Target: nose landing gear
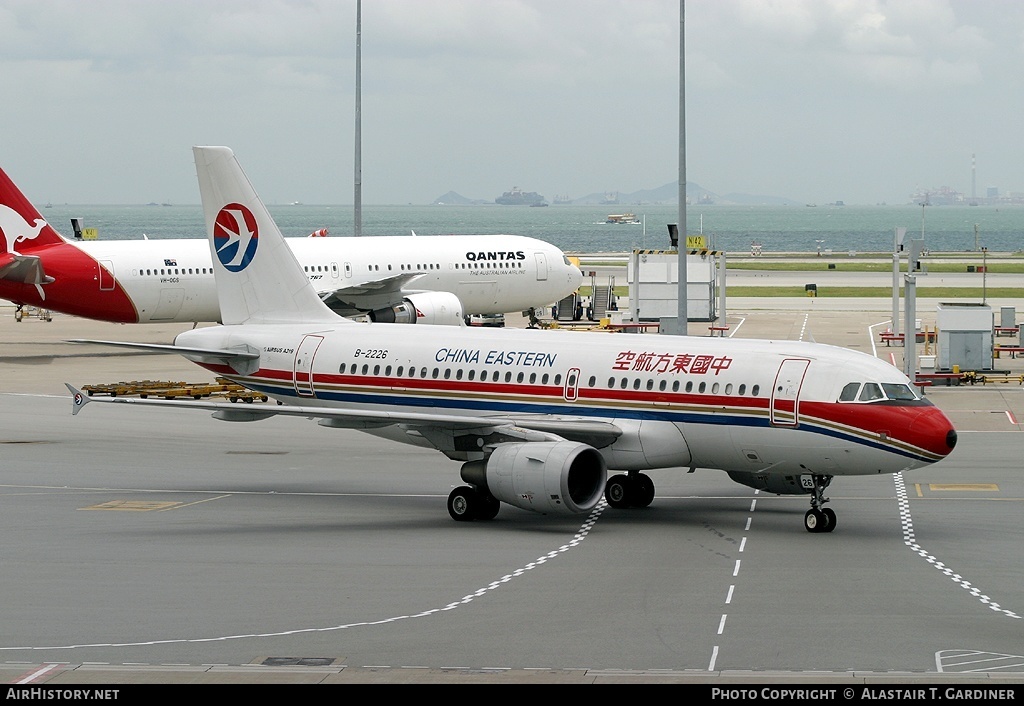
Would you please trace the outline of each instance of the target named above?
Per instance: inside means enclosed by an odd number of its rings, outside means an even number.
[[[804,516],[804,524],[807,531],[812,533],[831,532],[836,528],[836,513],[830,508],[821,507],[830,500],[824,496],[824,491],[831,482],[833,476],[817,475],[810,475],[811,507]]]

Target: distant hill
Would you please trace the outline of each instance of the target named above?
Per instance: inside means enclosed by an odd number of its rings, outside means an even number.
[[[568,203],[586,205],[596,204],[605,205],[677,204],[678,182],[670,182],[660,187],[632,192],[597,192],[581,197],[568,199]],[[802,205],[801,203],[784,197],[738,193],[734,192],[720,195],[710,191],[693,182],[687,182],[687,197],[691,205],[705,204],[742,205]],[[436,205],[459,205],[488,204],[494,201],[467,198],[453,191],[449,192],[431,202]]]
[[[453,191],[450,191],[445,194],[436,198],[431,205],[471,205],[493,203],[488,201],[479,199],[470,199],[459,194]]]
[[[742,204],[801,205],[797,202],[784,197],[744,194],[734,192],[722,195],[717,194],[706,189],[694,182],[687,182],[687,197],[690,205],[705,204]],[[674,204],[678,202],[678,182],[671,182],[658,188],[642,190],[629,193],[617,192],[617,203],[624,205],[637,205],[651,203]],[[585,204],[604,204],[611,205],[607,199],[608,193],[594,193],[571,201],[572,203]]]

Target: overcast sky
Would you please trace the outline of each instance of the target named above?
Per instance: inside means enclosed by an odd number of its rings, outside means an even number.
[[[88,204],[165,202],[199,203],[191,145],[212,144],[231,146],[257,190],[267,203],[352,204],[354,191],[356,0],[0,0],[0,166],[37,202]],[[715,192],[774,195],[807,202],[906,203],[915,189],[948,186],[963,192],[1024,192],[1024,3],[1020,0],[686,0],[685,5],[686,180]],[[515,185],[548,197],[655,188],[679,179],[679,0],[363,0],[362,5],[362,203],[425,204],[451,189],[467,197],[491,200]]]

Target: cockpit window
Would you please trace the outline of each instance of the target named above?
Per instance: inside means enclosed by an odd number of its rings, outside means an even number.
[[[883,383],[882,387],[887,398],[891,400],[914,400],[919,398],[914,390],[907,384]]]
[[[879,385],[875,383],[865,383],[858,399],[863,402],[877,400],[883,398],[883,394]]]
[[[909,384],[891,383],[863,383],[852,382],[845,385],[839,396],[839,402],[870,402],[883,399],[896,400],[919,400],[919,396]]]

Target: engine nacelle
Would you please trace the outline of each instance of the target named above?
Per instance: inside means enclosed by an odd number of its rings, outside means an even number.
[[[587,512],[593,509],[602,498],[608,470],[603,456],[594,448],[585,444],[568,441],[547,442],[508,443],[498,445],[485,462],[471,462],[463,465],[462,476],[469,483],[486,488],[495,499],[520,508],[547,514],[571,514]]]
[[[416,323],[459,326],[464,324],[462,305],[457,296],[450,292],[424,292],[408,295],[400,302],[394,305],[369,312],[370,321],[385,323]]]
[[[811,490],[802,486],[800,475],[768,473],[728,472],[729,478],[740,484],[759,490],[779,495],[792,495],[809,494]]]

